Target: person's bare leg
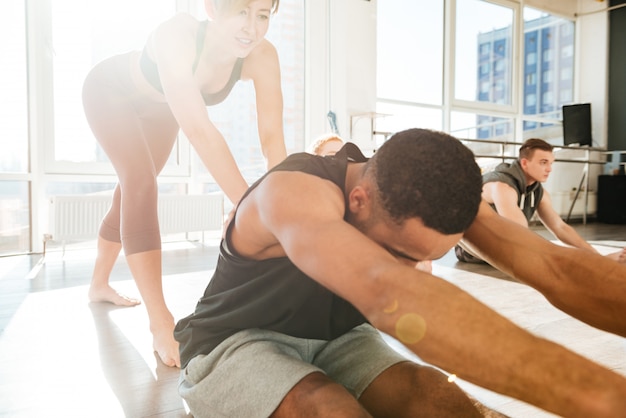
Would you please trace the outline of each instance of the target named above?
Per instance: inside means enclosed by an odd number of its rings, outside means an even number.
[[[372,415],[380,418],[391,417],[480,417],[484,415],[479,412],[474,403],[456,384],[449,382],[447,376],[434,368],[420,365],[408,361],[394,365],[379,375],[368,387],[363,393],[359,400]]]
[[[315,417],[328,417],[339,418],[343,417],[358,418],[366,418],[371,416],[356,399],[341,385],[333,381],[324,374],[317,372],[308,375],[290,390],[270,418]]]
[[[162,254],[160,249],[132,254],[126,257],[129,266],[146,307],[150,323],[150,330],[153,336],[153,347],[165,365],[180,367],[180,360],[178,348],[178,342],[174,339],[173,332],[175,324],[173,316],[166,305],[162,284]]]
[[[98,235],[97,246],[97,255],[92,278],[88,293],[88,297],[91,302],[106,302],[121,306],[135,306],[141,303],[138,299],[129,297],[119,293],[109,285],[110,274],[116,261],[121,249],[121,243],[114,242],[106,240]]]

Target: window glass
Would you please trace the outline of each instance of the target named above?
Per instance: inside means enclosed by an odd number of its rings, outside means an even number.
[[[160,23],[176,13],[176,0],[139,0],[128,3],[122,0],[103,2],[92,0],[59,0],[52,2],[52,28],[54,44],[54,157],[56,161],[80,162],[107,162],[108,159],[91,133],[84,115],[81,98],[82,83],[88,71],[98,62],[117,53],[142,49],[151,31]],[[273,17],[267,37],[275,44],[279,55],[283,80],[284,126],[288,152],[304,149],[304,47],[304,0],[282,0],[278,14]],[[254,90],[251,83],[239,82],[224,104],[208,108],[211,117],[227,140],[235,158],[247,179],[256,179],[266,168],[260,149],[257,131]],[[179,155],[186,147],[175,146],[166,166],[176,166],[187,160]],[[197,2],[201,11],[193,10],[199,19],[207,18],[203,2]],[[193,151],[192,152],[201,174],[208,174]]]
[[[444,0],[427,1],[385,0],[377,2],[377,94],[379,98],[409,101],[436,105],[442,103],[443,80],[443,10]]]
[[[514,14],[511,8],[479,0],[457,0],[456,19],[454,97],[459,100],[499,103],[508,105],[512,104],[513,44],[513,20]],[[486,82],[493,86],[499,81],[503,82],[504,89],[483,92],[478,86]],[[486,72],[482,69],[488,65],[492,68],[492,72]]]
[[[378,132],[385,132],[390,134],[402,130],[417,127],[438,130],[442,130],[442,109],[386,103],[378,101],[376,109],[377,113],[387,116],[376,118],[375,123],[375,130]],[[376,141],[376,147],[379,147],[386,138],[386,135],[377,135],[375,139]]]
[[[24,1],[13,0],[4,3],[0,17],[0,56],[2,60],[0,67],[0,92],[2,92],[2,99],[0,103],[0,127],[0,150],[0,172],[28,172],[28,118],[26,52],[25,11]]]
[[[473,151],[476,157],[476,161],[483,171],[489,171],[503,160],[496,158],[504,156],[514,155],[516,146],[512,145],[505,145],[501,142],[514,142],[514,122],[513,118],[498,117],[482,114],[455,111],[451,113],[451,134],[456,137],[462,140],[466,139],[469,141],[463,141],[467,147]],[[501,143],[494,143],[491,141],[497,141]]]
[[[451,112],[451,134],[459,138],[488,140],[509,141],[513,141],[514,124],[512,118],[499,117],[473,113],[461,112]]]
[[[29,183],[26,181],[0,181],[0,255],[5,255],[23,253],[30,251],[30,222],[29,199]]]
[[[552,123],[543,121],[529,120],[523,120],[523,138],[517,142],[522,142],[530,138],[540,138],[548,142],[555,144],[562,143],[562,126],[560,122]]]
[[[524,115],[532,115],[544,120],[540,123],[529,121],[524,122],[524,130],[531,130],[528,135],[532,136],[536,129],[541,129],[552,126],[550,119],[557,121],[561,119],[561,105],[570,103],[573,97],[574,85],[573,75],[574,67],[574,22],[530,7],[524,7],[525,56],[529,57],[531,53],[543,58],[531,66],[528,58],[524,68],[524,79],[541,79],[539,83],[525,86]],[[529,102],[531,90],[536,100]],[[543,138],[541,135],[533,135]]]
[[[51,2],[52,12],[54,122],[54,156],[56,161],[83,162],[98,162],[109,161],[92,134],[85,117],[82,105],[82,85],[86,75],[95,64],[115,54],[142,49],[151,31],[161,22],[172,16],[176,11],[175,0],[136,0],[132,1],[118,0],[103,1],[93,0],[56,0]]]

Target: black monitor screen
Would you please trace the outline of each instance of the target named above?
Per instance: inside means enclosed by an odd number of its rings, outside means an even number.
[[[563,121],[562,123],[563,129],[564,146],[576,144],[582,146],[592,146],[591,115],[591,103],[586,103],[584,104],[565,105],[562,107]]]

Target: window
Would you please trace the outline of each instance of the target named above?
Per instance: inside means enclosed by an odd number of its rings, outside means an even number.
[[[574,22],[530,7],[521,8],[519,2],[504,0],[455,0],[455,10],[445,10],[455,25],[449,33],[455,37],[450,40],[450,56],[444,60],[455,63],[445,74],[450,79],[442,79],[443,70],[439,65],[442,48],[432,46],[445,41],[431,35],[444,29],[432,30],[430,34],[412,35],[423,25],[444,20],[444,0],[435,0],[417,5],[401,0],[378,1],[378,72],[377,111],[391,115],[377,122],[379,128],[382,122],[393,132],[398,127],[442,124],[443,129],[464,138],[506,139],[521,142],[515,129],[520,123],[525,137],[532,134],[549,139],[561,135],[553,122],[560,117],[557,100],[574,96],[573,76],[574,54]],[[416,79],[423,83],[422,68],[435,62],[438,74],[428,78],[432,91],[443,91],[445,85],[451,88],[442,103],[426,99],[430,96],[415,88]],[[518,56],[523,57],[522,73],[517,77],[513,58],[519,45],[523,47]],[[429,110],[423,114],[432,114],[431,119],[425,119],[417,109]],[[516,25],[519,13],[523,13],[523,27]],[[436,16],[428,14],[430,9],[438,9]],[[408,38],[415,41],[409,44],[399,41]]]
[[[573,98],[571,89],[561,89],[560,92],[559,102],[562,104],[567,104],[572,102]]]
[[[513,9],[497,4],[479,0],[457,0],[456,16],[455,61],[454,97],[459,100],[512,104],[513,51]],[[480,94],[476,73],[468,69],[478,69],[484,64],[483,60],[487,60],[494,65],[494,73],[503,78],[506,89],[498,96]],[[491,45],[492,56],[477,56],[478,45]]]
[[[54,151],[48,165],[48,172],[80,172],[113,174],[112,167],[90,131],[83,113],[81,98],[82,83],[88,71],[99,61],[115,54],[142,49],[150,33],[158,24],[177,13],[176,0],[140,0],[129,2],[118,0],[103,2],[79,0],[56,0],[52,3],[52,34],[54,54],[53,70],[54,88]],[[300,0],[282,0],[278,13],[272,19],[267,37],[273,42],[279,53],[283,82],[285,135],[289,152],[303,149],[304,111],[303,93],[304,89],[304,2]],[[266,169],[257,138],[254,90],[251,83],[240,82],[223,104],[208,108],[209,114],[227,140],[235,158],[247,179],[252,182]],[[161,176],[190,176],[190,164],[196,166],[199,173],[208,182],[213,181],[186,140],[181,140],[175,147]],[[198,11],[190,11],[205,20],[204,2],[198,1]]]
[[[567,82],[571,80],[573,76],[573,67],[569,66],[565,66],[567,67],[561,69],[561,79],[560,77],[561,82]],[[570,83],[567,83],[569,88]]]
[[[553,74],[551,70],[548,69],[544,71],[542,75],[542,83],[547,84],[552,82],[552,74]]]
[[[129,2],[122,0],[113,0],[104,2],[79,0],[55,0],[51,5],[53,60],[52,64],[54,121],[53,152],[49,153],[51,159],[47,167],[50,172],[84,170],[86,166],[96,167],[96,171],[112,173],[112,169],[105,154],[100,147],[93,136],[85,118],[82,105],[82,84],[89,70],[98,62],[115,54],[142,49],[150,33],[157,24],[176,13],[175,0],[140,0]],[[171,158],[168,165],[176,164],[178,158]],[[72,167],[68,163],[83,163]]]
[[[451,114],[451,133],[458,138],[469,139],[483,139],[512,140],[513,130],[513,119],[499,117],[477,113],[461,112],[453,111]],[[494,147],[489,144],[485,148],[479,144],[473,144],[471,148],[476,152],[481,153]]]
[[[0,92],[2,92],[2,100],[0,104],[0,129],[2,133],[0,137],[0,172],[24,173],[28,171],[28,105],[26,45],[25,10],[24,0],[20,1],[10,1],[3,5],[3,10],[0,14],[0,54],[2,61],[0,68]]]
[[[544,63],[548,63],[551,61],[552,61],[553,54],[553,50],[551,49],[547,49],[543,51],[543,61]]]
[[[495,61],[495,72],[498,73],[503,73],[507,68],[507,61],[503,59],[499,59]]]
[[[442,105],[443,83],[443,1],[420,2],[401,0],[385,0],[378,3],[377,18],[377,96],[381,99],[387,99],[437,105]]]
[[[544,108],[545,109],[552,110],[553,100],[553,92],[551,91],[546,91],[543,93],[542,100],[542,104]]]
[[[2,97],[0,104],[0,132],[0,177],[14,178],[0,181],[0,255],[29,252],[30,248],[30,217],[29,204],[30,200],[29,163],[28,153],[29,147],[27,70],[25,11],[25,1],[14,0],[3,4],[3,11],[0,15],[0,55],[2,59],[0,66],[0,90]]]
[[[566,59],[564,58],[569,58],[573,57],[574,52],[573,51],[573,44],[569,44],[562,47],[561,52],[561,58]]]
[[[206,18],[203,1],[155,0],[122,1],[62,0],[31,2],[24,0],[11,0],[4,5],[0,20],[0,57],[0,90],[3,95],[0,122],[0,205],[0,255],[41,251],[41,234],[46,233],[47,204],[44,198],[32,201],[31,196],[110,192],[116,184],[115,173],[107,157],[94,138],[85,118],[82,103],[82,85],[86,75],[96,63],[115,54],[142,49],[151,31],[161,22],[182,11]],[[267,35],[278,49],[283,79],[284,126],[288,152],[304,149],[304,0],[283,0]],[[241,126],[256,126],[256,116],[252,108],[256,103],[247,83],[239,91],[234,93],[226,107],[214,111],[235,157],[248,181],[256,179],[266,169],[255,134]],[[159,179],[159,191],[166,194],[196,193],[214,191],[216,187],[211,177],[197,168],[187,140],[180,140],[176,145]],[[194,10],[196,6],[203,11],[200,15]],[[44,162],[30,155],[44,157]]]
[[[403,104],[393,104],[381,102],[377,104],[377,112],[385,116],[377,118],[375,122],[376,131],[384,134],[375,136],[375,147],[378,148],[386,138],[385,134],[416,127],[438,130],[442,130],[442,112],[440,109],[430,108],[414,105],[414,106]]]
[[[563,19],[563,23],[560,27],[561,35],[563,37],[569,37],[574,35],[574,26],[571,22],[564,20]]]
[[[574,87],[573,83],[574,57],[574,22],[550,14],[533,8],[524,7],[524,33],[529,34],[544,34],[537,37],[537,45],[524,44],[527,58],[531,51],[541,51],[543,61],[534,67],[526,66],[524,75],[528,85],[530,80],[536,80],[539,76],[542,80],[536,87],[536,92],[540,101],[539,106],[530,105],[527,97],[523,114],[536,116],[542,123],[530,122],[524,122],[524,136],[536,136],[549,140],[560,136],[562,132],[554,127],[554,122],[560,119],[559,103],[565,103],[573,97]],[[560,37],[551,35],[561,33]]]
[[[30,234],[29,183],[26,181],[0,181],[0,255],[5,255],[19,253],[24,253],[30,251]]]

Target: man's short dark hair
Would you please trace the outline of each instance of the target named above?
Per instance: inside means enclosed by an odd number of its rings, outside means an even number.
[[[395,134],[385,142],[369,161],[367,170],[371,170],[376,182],[381,206],[390,216],[393,221],[399,224],[410,218],[420,218],[424,225],[444,234],[452,234],[464,232],[474,220],[481,200],[482,182],[480,169],[476,163],[473,153],[457,139],[445,133],[424,129],[409,129]]]
[[[554,147],[552,145],[541,139],[535,138],[530,138],[525,141],[520,148],[519,153],[519,159],[531,159],[536,149],[552,152]]]

